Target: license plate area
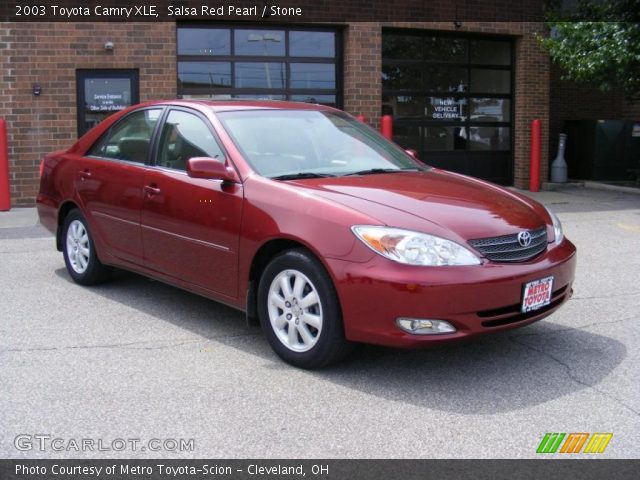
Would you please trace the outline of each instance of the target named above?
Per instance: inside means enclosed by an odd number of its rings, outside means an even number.
[[[523,294],[521,306],[521,312],[525,313],[537,310],[551,303],[554,277],[551,276],[532,281],[523,285]]]

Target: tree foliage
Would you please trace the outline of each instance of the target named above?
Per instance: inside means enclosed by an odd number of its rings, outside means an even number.
[[[640,0],[609,0],[604,2],[596,0],[581,0],[573,11],[563,11],[557,4],[547,12],[547,25],[551,31],[548,37],[539,37],[540,43],[550,54],[552,60],[561,66],[565,73],[562,78],[593,84],[606,92],[618,84],[629,98],[638,98],[640,94]]]

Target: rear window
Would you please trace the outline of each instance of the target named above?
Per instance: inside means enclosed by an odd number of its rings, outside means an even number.
[[[128,115],[114,126],[89,150],[88,155],[92,156],[122,160],[137,163],[145,163],[149,150],[153,133],[161,114],[162,108],[136,111]]]

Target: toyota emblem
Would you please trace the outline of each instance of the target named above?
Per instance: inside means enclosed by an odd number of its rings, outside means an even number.
[[[528,247],[531,243],[532,238],[531,237],[531,233],[528,231],[522,231],[518,233],[517,238],[519,244],[523,247]]]

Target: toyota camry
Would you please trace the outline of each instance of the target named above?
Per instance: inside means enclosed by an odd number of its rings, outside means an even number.
[[[259,322],[271,347],[285,361],[302,368],[317,368],[339,360],[358,342],[400,347],[422,347],[527,325],[548,316],[571,297],[577,253],[554,213],[527,197],[487,182],[427,166],[355,118],[330,107],[288,102],[228,101],[162,101],[138,105],[117,113],[89,131],[67,150],[48,154],[41,163],[41,181],[37,204],[41,223],[54,233],[71,279],[82,285],[92,285],[108,279],[112,267],[125,268],[243,310],[249,322]]]

